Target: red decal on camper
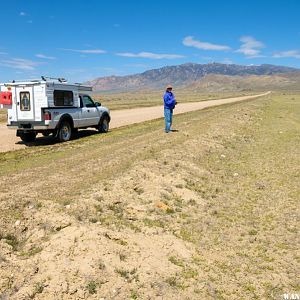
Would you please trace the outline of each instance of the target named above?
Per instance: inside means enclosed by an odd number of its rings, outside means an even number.
[[[10,92],[0,92],[0,104],[5,105],[12,105],[12,93]]]

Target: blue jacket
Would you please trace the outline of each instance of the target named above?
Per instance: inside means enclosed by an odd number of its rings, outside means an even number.
[[[164,108],[173,109],[174,109],[176,102],[174,94],[172,92],[166,91],[166,93],[165,93],[163,98],[164,100]]]

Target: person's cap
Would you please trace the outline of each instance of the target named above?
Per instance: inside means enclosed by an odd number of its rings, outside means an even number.
[[[174,89],[173,88],[171,85],[167,85],[166,90],[170,89]]]

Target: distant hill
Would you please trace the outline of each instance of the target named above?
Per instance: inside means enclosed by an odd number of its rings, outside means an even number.
[[[217,75],[213,74],[207,75],[201,79],[192,83],[192,84],[186,86],[185,89],[202,92],[217,92],[240,91],[249,91],[282,90],[300,90],[300,73],[288,73],[284,74],[280,73],[281,74],[265,75],[249,75],[239,76]]]
[[[281,66],[269,65],[268,64],[247,66],[231,64],[225,64],[215,63],[203,64],[187,63],[182,65],[172,66],[168,66],[157,69],[149,70],[139,74],[124,76],[118,76],[100,77],[85,83],[93,86],[94,91],[113,91],[117,92],[124,91],[133,91],[141,89],[148,90],[162,90],[167,84],[171,84],[178,88],[183,88],[187,87],[191,88],[222,89],[228,89],[230,85],[235,90],[239,89],[243,90],[260,88],[264,89],[265,85],[270,86],[282,86],[287,87],[292,84],[296,84],[300,82],[300,69]]]

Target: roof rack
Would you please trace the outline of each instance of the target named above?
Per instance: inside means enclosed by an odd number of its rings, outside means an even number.
[[[20,80],[10,80],[12,81],[8,83],[4,83],[4,85],[11,86],[9,85],[28,84],[39,84],[43,82],[52,83],[54,84],[56,82],[60,84],[64,84],[76,86],[82,91],[92,91],[92,86],[81,83],[68,83],[68,81],[64,78],[58,78],[42,76],[41,77],[40,79]]]
[[[37,78],[32,79],[20,80],[11,80],[11,83],[24,82],[40,82],[41,80],[44,81],[58,81],[60,83],[67,83],[67,80],[64,78],[55,78],[51,77],[41,76],[41,78],[35,79]]]
[[[61,77],[57,78],[44,76],[41,76],[41,79],[44,81],[50,81],[55,80],[61,83],[66,83],[67,81],[66,79]]]
[[[34,82],[39,82],[42,80],[38,79],[29,79],[31,80],[25,79],[27,80],[22,79],[24,80],[11,80],[11,83],[24,82],[29,82],[27,81]]]

